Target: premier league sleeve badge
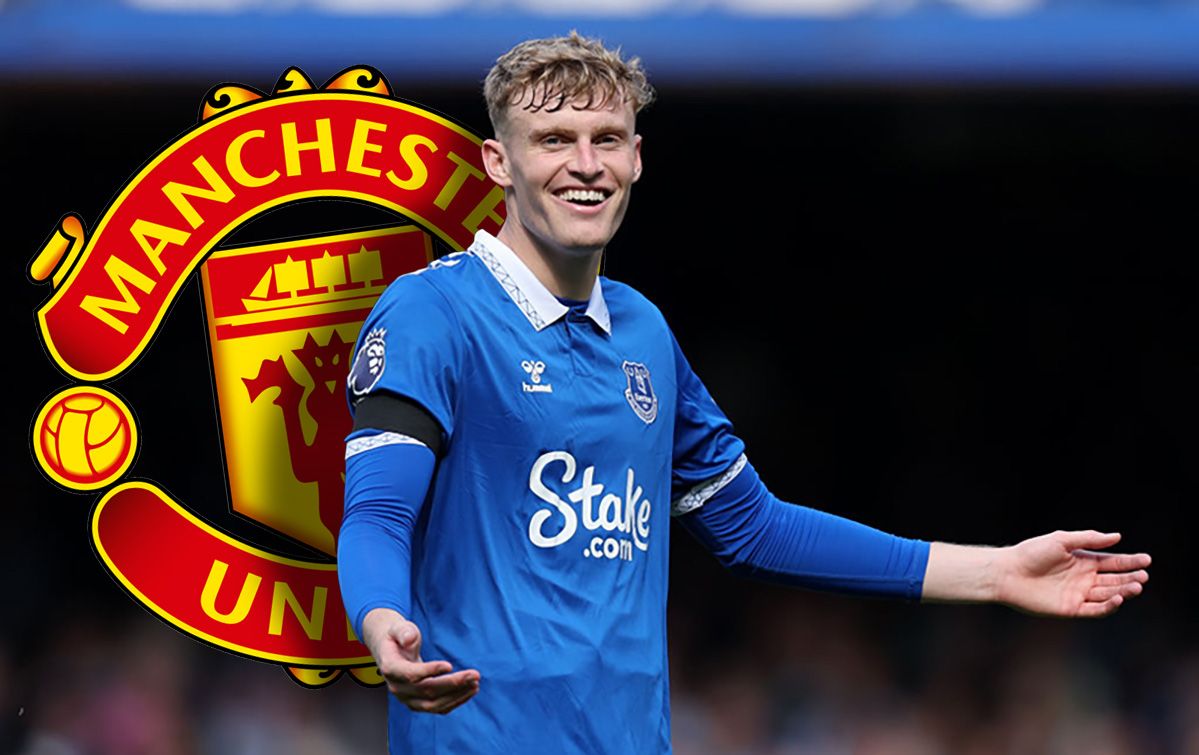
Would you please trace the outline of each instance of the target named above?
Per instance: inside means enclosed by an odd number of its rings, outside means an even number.
[[[353,363],[348,380],[350,391],[354,397],[355,401],[370,392],[382,377],[386,358],[386,330],[381,328],[375,328],[368,333]]]

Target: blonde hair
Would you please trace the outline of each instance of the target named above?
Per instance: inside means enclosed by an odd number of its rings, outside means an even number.
[[[506,124],[508,108],[529,98],[524,110],[554,112],[569,104],[579,110],[605,107],[616,97],[632,104],[636,114],[654,100],[655,94],[637,56],[624,61],[620,49],[608,50],[599,39],[586,38],[571,30],[569,36],[529,40],[519,44],[498,58],[484,81],[484,95],[492,125],[498,135]]]

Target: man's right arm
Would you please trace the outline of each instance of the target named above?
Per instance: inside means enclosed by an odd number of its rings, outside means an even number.
[[[354,628],[375,659],[390,691],[414,711],[447,713],[471,698],[478,689],[479,673],[472,669],[455,672],[447,661],[422,661],[420,628],[405,618],[411,611],[411,537],[433,477],[436,459],[434,449],[440,445],[437,424],[426,416],[428,426],[398,398],[379,395],[366,398],[356,408],[355,429],[347,441],[345,511],[338,541],[338,570],[344,605]],[[414,435],[398,431],[401,427]]]

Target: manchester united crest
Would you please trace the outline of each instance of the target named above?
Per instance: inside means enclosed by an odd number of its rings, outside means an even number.
[[[382,683],[368,651],[354,635],[339,597],[335,556],[343,504],[344,440],[351,426],[345,394],[353,345],[372,306],[392,279],[434,262],[438,251],[462,251],[480,228],[496,233],[503,221],[503,193],[482,170],[479,136],[437,114],[396,98],[380,72],[356,66],[317,88],[298,68],[286,71],[271,93],[235,84],[216,85],[204,98],[198,124],[162,149],[124,186],[91,229],[76,214],[65,214],[30,265],[31,278],[52,288],[36,315],[47,354],[74,383],[47,399],[34,420],[32,444],[37,463],[53,482],[71,490],[98,494],[89,518],[92,544],[103,565],[134,600],[175,628],[201,641],[251,658],[281,664],[299,684],[323,687],[347,671],[364,684]],[[325,558],[286,558],[230,535],[152,481],[154,470],[136,468],[139,443],[170,443],[143,433],[133,409],[137,395],[120,395],[103,384],[122,376],[152,344],[180,291],[195,275],[200,278],[220,436],[211,440],[223,450],[229,514],[250,518]],[[323,199],[373,206],[394,217],[394,224],[290,232],[284,241],[238,245],[229,241],[243,225],[284,205]],[[375,380],[386,355],[382,332],[369,336],[355,380]]]

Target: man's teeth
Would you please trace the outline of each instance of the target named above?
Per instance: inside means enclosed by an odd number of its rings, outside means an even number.
[[[559,198],[567,201],[576,202],[592,202],[596,203],[601,202],[606,198],[603,192],[596,190],[588,190],[575,189],[564,191],[558,194]]]

